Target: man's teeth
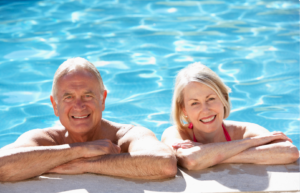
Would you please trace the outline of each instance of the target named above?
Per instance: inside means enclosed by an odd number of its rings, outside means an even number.
[[[215,117],[214,115],[213,117],[206,119],[201,119],[202,122],[208,122],[212,121]]]
[[[79,119],[85,118],[89,116],[87,114],[86,116],[78,117],[74,116],[74,118]]]

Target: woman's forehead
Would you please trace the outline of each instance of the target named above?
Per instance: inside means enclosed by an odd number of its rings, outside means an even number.
[[[193,97],[198,97],[212,95],[212,94],[216,95],[215,91],[211,88],[205,84],[204,83],[194,82],[189,82],[185,87],[183,90],[183,92],[184,96],[188,98]]]

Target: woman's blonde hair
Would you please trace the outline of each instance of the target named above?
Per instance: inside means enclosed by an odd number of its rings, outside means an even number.
[[[199,62],[189,65],[180,71],[177,76],[176,79],[173,97],[172,102],[172,118],[176,125],[178,129],[183,129],[187,128],[188,119],[184,115],[182,109],[184,105],[183,91],[187,84],[191,82],[198,82],[204,84],[212,89],[218,96],[222,102],[224,106],[224,119],[228,117],[230,113],[230,108],[229,93],[232,90],[224,84],[218,75],[209,68]]]

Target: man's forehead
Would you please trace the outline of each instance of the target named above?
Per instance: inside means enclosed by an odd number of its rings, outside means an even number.
[[[61,79],[70,78],[74,78],[78,76],[80,76],[88,78],[93,78],[97,79],[96,75],[90,71],[86,69],[80,68],[71,68],[73,69],[69,69],[59,78],[58,82]]]
[[[97,78],[90,72],[86,70],[81,70],[79,71],[72,71],[65,74],[61,77],[59,78],[57,83],[57,87],[59,91],[64,93],[69,92],[72,90],[76,90],[80,89],[85,92],[94,92],[98,90],[99,90],[100,86]]]

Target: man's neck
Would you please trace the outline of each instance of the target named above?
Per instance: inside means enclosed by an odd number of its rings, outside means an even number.
[[[73,133],[68,131],[65,134],[65,138],[67,143],[72,143],[83,142],[92,141],[96,140],[101,139],[101,126],[98,127],[100,128],[95,128],[91,130],[87,133]]]

